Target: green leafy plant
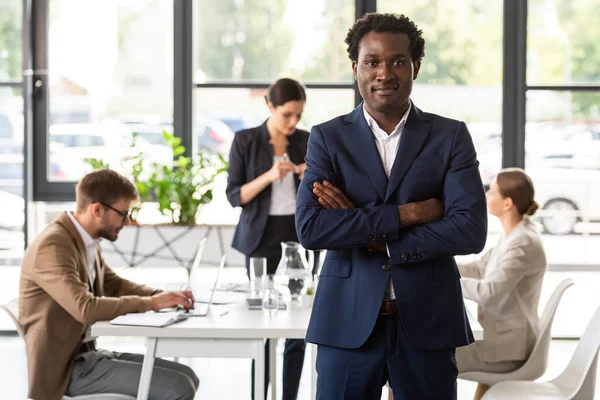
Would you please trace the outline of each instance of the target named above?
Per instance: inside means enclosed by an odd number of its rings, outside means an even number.
[[[126,159],[121,161],[121,168],[137,187],[141,202],[154,202],[158,204],[158,208],[162,215],[168,217],[173,224],[188,225],[195,224],[198,211],[201,205],[209,203],[213,197],[211,186],[217,176],[227,169],[228,163],[221,155],[215,156],[209,154],[204,151],[200,151],[193,157],[184,156],[185,147],[181,145],[181,139],[164,130],[163,135],[172,151],[174,161],[172,165],[162,165],[155,163],[148,163],[144,158],[143,153],[138,153]],[[94,169],[109,168],[109,165],[102,160],[91,158],[83,159]],[[134,149],[137,141],[137,136],[134,132],[129,148]]]

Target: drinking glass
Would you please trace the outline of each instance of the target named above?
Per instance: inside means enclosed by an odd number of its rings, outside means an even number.
[[[251,298],[259,297],[261,292],[263,289],[266,277],[267,259],[264,257],[251,257],[249,264],[250,293]]]
[[[273,275],[269,275],[264,287],[263,293],[262,310],[268,312],[269,315],[273,315],[277,313],[279,305],[279,292],[277,289]]]

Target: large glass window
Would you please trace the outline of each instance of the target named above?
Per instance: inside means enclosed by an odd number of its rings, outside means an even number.
[[[596,0],[530,0],[528,4],[527,51],[527,84],[532,85],[553,85],[592,82],[596,83],[600,82],[600,72],[598,68],[600,49],[600,27],[598,23],[600,19],[600,3]]]
[[[20,259],[24,246],[24,198],[23,194],[24,184],[24,167],[23,144],[24,140],[23,123],[23,101],[20,86],[22,78],[22,2],[18,0],[8,0],[0,3],[0,206],[0,263]]]
[[[162,142],[155,140],[162,130],[172,124],[173,100],[173,0],[119,0],[104,2],[85,0],[51,0],[49,14],[48,51],[49,74],[48,181],[75,181],[92,169],[83,158],[96,158],[108,163],[112,168],[119,169],[120,161],[142,150],[150,161],[167,162],[171,159],[170,149]],[[129,147],[133,132],[140,133],[134,149]]]
[[[23,103],[20,90],[0,86],[0,205],[0,260],[11,258],[10,254],[21,254],[24,246],[23,227],[24,223],[23,174],[24,169],[23,160],[23,118],[22,109]]]
[[[326,82],[331,83],[352,82],[351,68],[345,53],[344,40],[348,28],[352,25],[355,9],[353,0],[310,0],[306,1],[282,0],[247,1],[225,0],[216,2],[212,0],[202,0],[194,2],[194,79],[197,83],[214,82],[238,83],[243,82],[269,82],[284,75],[295,77],[305,82]]]
[[[600,232],[600,149],[600,114],[597,109],[600,99],[600,93],[557,92],[551,91],[528,91],[527,109],[526,167],[536,186],[536,197],[541,206],[539,217],[545,232],[544,239],[550,263],[565,265],[600,264],[600,254],[597,250],[597,238],[594,234]]]
[[[355,0],[310,0],[301,2],[290,0],[245,1],[227,0],[221,1],[201,0],[193,3],[193,78],[195,83],[192,145],[195,151],[202,149],[228,156],[235,132],[261,124],[270,115],[264,99],[266,86],[281,77],[291,77],[308,85],[315,84],[320,87],[308,89],[306,106],[299,128],[309,130],[312,126],[352,110],[355,105],[351,64],[346,54],[345,37],[354,20]],[[200,220],[207,222],[216,216],[222,221],[236,223],[240,211],[231,209],[225,197],[226,176],[218,178],[213,192],[215,199],[201,214]]]
[[[22,73],[22,59],[21,44],[22,38],[21,34],[22,18],[22,1],[18,0],[3,0],[0,5],[0,82],[11,80],[21,81]]]

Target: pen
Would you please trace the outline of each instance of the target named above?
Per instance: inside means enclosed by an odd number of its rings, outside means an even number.
[[[282,157],[282,161],[287,162],[289,161],[289,158],[287,153],[284,153]],[[280,183],[281,183],[283,179],[280,179]]]

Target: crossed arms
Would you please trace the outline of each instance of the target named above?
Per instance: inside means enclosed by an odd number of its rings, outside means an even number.
[[[487,233],[487,215],[483,188],[477,166],[476,154],[469,134],[464,123],[459,123],[454,136],[449,166],[446,173],[443,190],[443,214],[438,211],[442,201],[431,199],[423,202],[398,205],[383,204],[365,208],[355,207],[342,191],[329,184],[321,185],[326,181],[330,182],[336,177],[333,164],[323,135],[317,126],[313,128],[310,135],[305,176],[299,188],[297,202],[297,226],[298,236],[302,244],[309,249],[344,249],[366,247],[382,249],[382,245],[387,245],[391,263],[403,263],[413,261],[406,258],[406,254],[419,254],[418,260],[432,259],[479,252],[484,247]]]

